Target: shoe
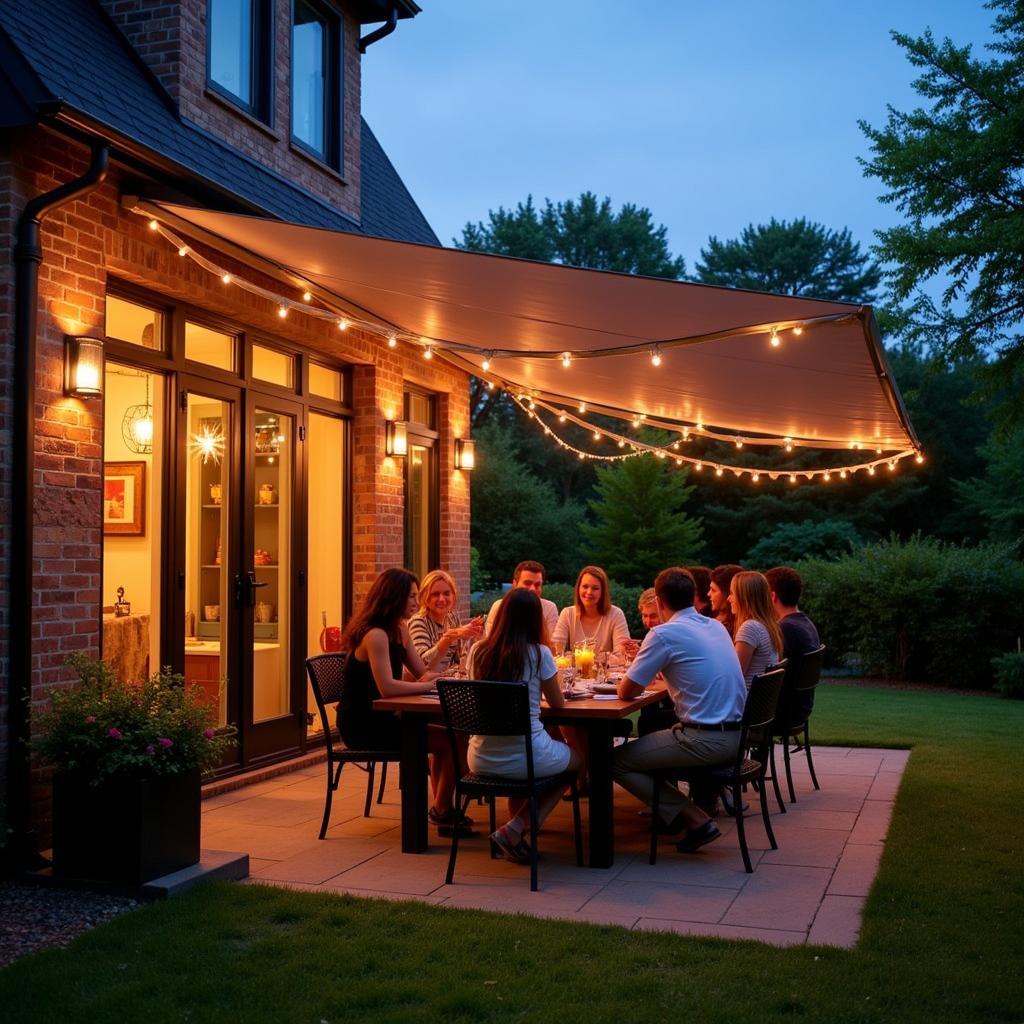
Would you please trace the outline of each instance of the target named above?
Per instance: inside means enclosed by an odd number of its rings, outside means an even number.
[[[686,829],[685,821],[682,814],[677,814],[671,821],[667,822],[660,818],[655,819],[654,826],[655,833],[659,835],[677,835]]]
[[[710,820],[702,825],[688,830],[686,836],[676,844],[677,851],[683,853],[693,853],[705,845],[721,837],[721,833],[714,821]]]
[[[473,828],[474,820],[463,814],[456,822],[456,813],[453,808],[444,814],[440,814],[431,807],[428,812],[428,819],[437,829],[440,838],[451,838],[457,824],[459,838],[475,838],[480,834]]]
[[[530,864],[530,848],[521,835],[517,840],[513,839],[514,834],[502,827],[491,834],[489,838],[493,846],[503,854],[506,859],[514,863],[525,864]]]

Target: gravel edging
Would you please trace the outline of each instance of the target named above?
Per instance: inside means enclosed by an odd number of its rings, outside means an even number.
[[[82,934],[140,906],[139,901],[130,898],[8,881],[0,881],[0,969],[23,956],[45,949],[63,947]]]

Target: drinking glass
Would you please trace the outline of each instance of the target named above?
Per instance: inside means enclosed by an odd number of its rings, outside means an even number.
[[[562,691],[564,696],[569,697],[574,691],[576,675],[576,669],[570,666],[561,670]]]
[[[587,640],[575,645],[574,650],[574,659],[575,667],[580,678],[589,679],[593,676],[595,654],[592,640]]]

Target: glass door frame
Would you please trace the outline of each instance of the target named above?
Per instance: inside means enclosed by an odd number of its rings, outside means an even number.
[[[243,594],[239,609],[242,664],[248,684],[243,688],[239,720],[244,767],[305,752],[305,718],[306,711],[305,646],[307,607],[306,525],[303,514],[306,498],[305,418],[303,404],[248,387],[245,394],[244,433],[250,444],[243,445],[242,524],[242,546],[241,577]],[[286,714],[261,722],[254,722],[255,637],[253,609],[259,595],[245,585],[246,573],[255,570],[255,521],[257,496],[255,484],[255,417],[257,410],[289,417],[293,421],[291,472],[290,580],[279,580],[279,597],[286,592],[289,603],[289,646],[287,663],[289,706]]]
[[[172,571],[168,576],[173,595],[165,620],[168,629],[170,646],[165,648],[176,671],[184,672],[185,666],[187,552],[186,533],[188,512],[185,506],[189,465],[188,396],[194,394],[227,403],[230,409],[230,424],[225,436],[224,458],[230,468],[226,477],[228,502],[224,510],[229,517],[241,506],[244,510],[245,497],[242,488],[242,464],[241,425],[244,421],[243,387],[187,373],[180,373],[177,378],[177,391],[173,501],[168,502],[173,524],[170,531]],[[231,606],[222,617],[221,646],[220,672],[227,680],[225,703],[227,724],[239,726],[239,744],[229,749],[217,772],[228,771],[244,765],[245,738],[242,732],[242,659],[241,632],[236,622],[241,620],[238,596],[233,582],[241,577],[243,527],[228,531],[229,544],[221,553],[221,567],[228,582],[227,590]]]

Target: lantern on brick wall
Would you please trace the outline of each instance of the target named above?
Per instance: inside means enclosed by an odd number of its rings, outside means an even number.
[[[65,393],[70,396],[85,398],[102,396],[104,363],[103,356],[103,341],[97,338],[65,336]]]
[[[405,421],[389,420],[386,423],[385,452],[388,457],[405,457],[408,453],[407,423]]]
[[[471,471],[475,468],[475,442],[470,439],[455,439],[455,468],[460,470]]]

